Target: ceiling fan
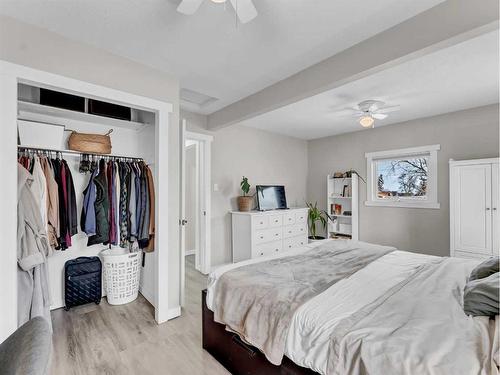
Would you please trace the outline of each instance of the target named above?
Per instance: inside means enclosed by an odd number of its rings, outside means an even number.
[[[374,127],[375,120],[382,120],[388,117],[388,113],[394,112],[400,110],[400,105],[386,106],[384,107],[385,103],[381,101],[373,100],[365,100],[358,104],[357,108],[350,108],[354,111],[353,116],[359,119],[360,125],[366,128]]]
[[[254,5],[251,0],[229,0],[233,7],[241,23],[246,23],[254,19],[257,15],[257,11]],[[205,0],[182,0],[178,7],[177,6],[177,11],[183,14],[187,15],[191,15],[195,13],[198,9],[201,3]],[[209,0],[215,3],[225,3],[227,0]]]

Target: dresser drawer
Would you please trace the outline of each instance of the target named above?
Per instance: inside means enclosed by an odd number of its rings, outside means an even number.
[[[298,224],[296,225],[292,225],[284,227],[283,232],[283,238],[289,238],[301,235],[306,235],[307,233],[307,228],[305,224]]]
[[[283,250],[282,240],[277,240],[279,241],[276,241],[265,243],[255,245],[252,250],[252,258],[253,258],[270,255],[277,253]]]
[[[295,224],[296,220],[295,216],[295,212],[286,212],[283,216],[284,221],[283,224],[284,225],[290,225]]]
[[[308,211],[304,210],[303,212],[297,212],[295,215],[295,221],[297,224],[302,223],[306,223],[307,221],[307,219]]]
[[[256,216],[252,217],[252,223],[253,229],[263,229],[268,227],[269,225],[269,217],[265,215],[260,215],[262,216]]]
[[[308,243],[307,238],[307,236],[303,235],[299,236],[290,238],[287,238],[283,240],[283,250],[285,251],[289,250],[306,245]]]
[[[264,229],[255,231],[254,238],[254,243],[257,244],[273,241],[280,240],[282,239],[282,230],[281,226],[276,228]]]
[[[269,227],[281,227],[283,224],[283,215],[269,215],[268,219],[269,225]]]

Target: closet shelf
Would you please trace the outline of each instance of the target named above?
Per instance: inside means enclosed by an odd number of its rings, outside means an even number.
[[[18,150],[30,150],[35,151],[60,153],[61,155],[76,156],[89,155],[101,157],[116,158],[126,159],[141,160],[145,160],[139,157],[122,155],[112,154],[104,154],[84,152],[69,150],[65,150],[45,148],[18,145]]]
[[[150,124],[133,121],[128,121],[101,116],[53,107],[25,101],[18,100],[18,119],[21,120],[32,121],[67,126],[69,120],[86,123],[90,123],[106,127],[116,127],[136,130],[140,130]]]

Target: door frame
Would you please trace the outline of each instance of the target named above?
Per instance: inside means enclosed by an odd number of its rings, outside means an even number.
[[[10,198],[0,200],[0,233],[5,249],[13,249],[17,248],[17,199],[13,198],[17,196],[17,131],[18,83],[36,84],[42,87],[55,88],[113,102],[119,104],[147,110],[155,113],[155,136],[154,153],[156,191],[161,191],[156,200],[156,234],[155,238],[156,248],[154,255],[156,263],[155,268],[155,319],[158,324],[180,315],[180,308],[168,309],[169,293],[169,253],[169,232],[168,179],[169,172],[168,163],[168,135],[170,115],[173,111],[172,104],[59,75],[0,60],[0,123],[9,125],[3,127],[0,139],[0,161],[3,166],[3,195]],[[6,251],[0,266],[0,282],[3,286],[0,290],[0,298],[3,307],[0,311],[0,343],[17,328],[17,257],[15,251]]]

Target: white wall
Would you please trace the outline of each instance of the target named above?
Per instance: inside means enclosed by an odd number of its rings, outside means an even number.
[[[169,219],[169,260],[169,295],[169,308],[177,308],[180,304],[180,262],[179,239],[179,157],[179,84],[177,79],[167,74],[132,61],[82,43],[76,42],[51,32],[4,16],[0,16],[0,59],[41,70],[150,98],[173,104],[174,111],[170,120],[169,137],[169,158],[168,162],[169,174],[168,188],[169,192],[168,202],[170,214]]]
[[[499,134],[498,105],[491,105],[397,124],[314,140],[308,142],[308,199],[319,203],[322,207],[326,207],[326,191],[325,176],[335,171],[342,171],[353,168],[366,178],[366,160],[363,153],[368,152],[434,144],[441,144],[441,149],[438,153],[438,198],[441,209],[419,209],[376,207],[368,207],[363,204],[366,199],[366,185],[360,182],[359,205],[359,240],[395,246],[400,249],[442,256],[449,255],[449,176],[448,161],[451,157],[456,160],[495,157],[499,155]]]
[[[212,255],[211,260],[213,266],[231,261],[231,220],[229,211],[237,209],[236,197],[241,194],[239,184],[243,175],[248,178],[254,193],[256,184],[275,184],[284,185],[286,189],[287,202],[290,207],[297,206],[305,207],[307,170],[307,142],[297,139],[242,126],[232,126],[220,130],[214,133],[214,140],[212,144],[212,184],[218,184],[219,192],[212,191],[212,240],[211,247]]]

